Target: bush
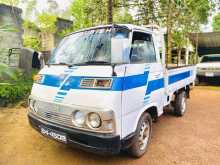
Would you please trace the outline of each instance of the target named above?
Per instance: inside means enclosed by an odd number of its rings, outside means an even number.
[[[19,82],[18,82],[15,84],[4,83],[0,84],[0,106],[6,106],[11,103],[15,103],[23,99],[27,98],[28,94],[29,95],[32,85],[32,83],[28,83],[23,81]]]
[[[3,64],[0,63],[0,83],[4,82],[3,83],[7,82],[5,83],[11,82],[18,81],[18,79],[22,76],[22,72],[18,69],[8,67],[7,65]]]
[[[12,103],[13,104],[23,99],[27,98],[31,90],[32,86],[32,75],[36,73],[36,71],[33,71],[33,74],[29,76],[22,74],[22,72],[16,69],[12,69],[2,64],[0,66],[0,106],[7,106],[7,105]]]
[[[23,43],[24,47],[30,48],[38,51],[41,49],[41,42],[39,38],[35,36],[31,36],[25,35],[23,38]]]

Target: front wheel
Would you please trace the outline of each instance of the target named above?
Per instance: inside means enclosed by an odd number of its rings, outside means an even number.
[[[183,91],[181,92],[176,95],[175,104],[174,111],[175,115],[180,117],[184,115],[186,111],[187,107],[186,101],[187,101],[186,93],[187,92]]]
[[[142,156],[147,150],[151,136],[152,132],[152,119],[150,114],[148,113],[144,113],[141,117],[138,123],[138,124],[135,136],[134,137],[132,146],[128,149],[129,153],[134,157],[138,158]]]

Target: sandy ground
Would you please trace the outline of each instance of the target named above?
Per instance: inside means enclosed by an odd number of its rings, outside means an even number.
[[[29,126],[26,115],[28,111],[24,108],[0,109],[0,165],[45,165],[49,164],[54,165],[87,165],[99,165],[103,164],[107,165],[111,164],[118,165],[124,164],[129,165],[140,165],[154,164],[158,165],[173,164],[199,164],[220,165],[220,90],[204,89],[204,87],[193,89],[191,98],[188,102],[188,110],[186,114],[183,118],[178,118],[167,113],[161,117],[157,123],[154,123],[152,140],[147,153],[141,159],[133,159],[124,153],[114,156],[100,156],[69,147],[46,138],[42,136]]]

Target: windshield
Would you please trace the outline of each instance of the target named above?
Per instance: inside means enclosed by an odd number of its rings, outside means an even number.
[[[217,56],[204,56],[201,61],[202,63],[211,62],[220,62],[220,55],[215,55]]]
[[[113,63],[112,59],[114,59],[114,64],[115,63],[123,62],[121,60],[117,61],[115,57],[116,53],[113,51],[117,50],[122,52],[118,52],[117,51],[117,55],[121,55],[125,48],[124,46],[119,48],[118,44],[114,44],[114,43],[118,43],[118,41],[123,42],[127,42],[128,44],[129,31],[126,29],[122,29],[105,28],[101,29],[98,29],[80,32],[71,35],[64,38],[63,40],[55,50],[52,54],[50,59],[49,62],[51,64],[66,64],[70,65],[86,63],[91,62],[96,63],[94,62]],[[126,44],[121,44],[124,45],[128,45]],[[120,57],[117,59],[121,59]]]

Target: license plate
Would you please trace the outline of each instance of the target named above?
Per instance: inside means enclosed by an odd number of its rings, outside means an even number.
[[[212,72],[207,72],[206,71],[205,76],[210,77],[214,77],[214,73]]]
[[[42,134],[53,139],[57,140],[61,142],[66,143],[67,141],[66,135],[63,133],[61,133],[57,131],[52,130],[48,128],[40,126],[40,128],[41,134]]]

